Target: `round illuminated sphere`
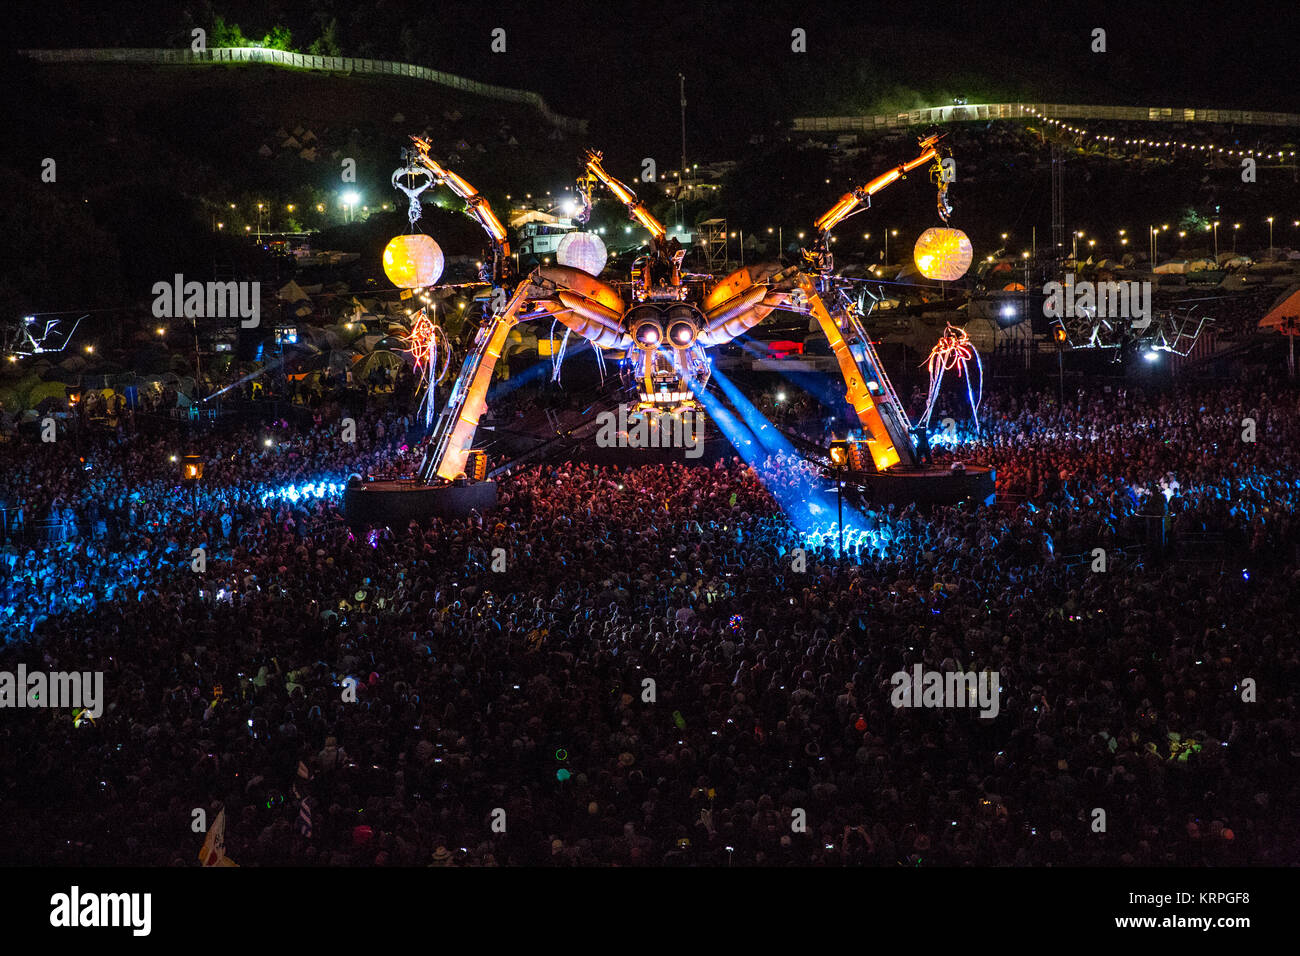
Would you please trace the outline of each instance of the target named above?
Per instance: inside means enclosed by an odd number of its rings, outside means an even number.
[[[560,265],[579,269],[593,276],[599,275],[607,262],[607,251],[605,245],[598,235],[588,232],[570,232],[561,239],[556,252],[556,260]]]
[[[914,248],[914,261],[918,270],[924,278],[951,281],[961,278],[970,267],[973,256],[972,246],[966,234],[960,230],[943,227],[935,227],[926,230],[918,239]]]
[[[408,234],[396,237],[388,243],[383,254],[383,267],[386,275],[397,287],[411,289],[434,285],[441,276],[444,266],[444,256],[440,247],[431,237],[421,234]]]

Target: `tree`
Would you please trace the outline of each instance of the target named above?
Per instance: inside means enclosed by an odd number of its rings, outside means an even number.
[[[338,32],[339,26],[337,18],[331,18],[322,30],[321,35],[311,43],[308,49],[309,54],[317,56],[340,56],[342,52],[338,40]]]
[[[228,24],[220,14],[214,16],[211,34],[211,47],[246,47],[251,45],[237,24],[232,23]]]
[[[276,25],[263,39],[262,44],[265,48],[293,52],[291,32],[287,27]]]

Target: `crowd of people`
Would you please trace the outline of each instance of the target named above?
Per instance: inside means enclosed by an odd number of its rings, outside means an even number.
[[[610,467],[551,461],[511,473],[492,512],[386,529],[349,528],[334,495],[309,491],[371,468],[412,462],[409,418],[373,411],[345,444],[336,420],[246,428],[203,438],[206,473],[196,488],[181,488],[175,446],[144,435],[105,435],[78,449],[65,442],[0,444],[0,498],[32,522],[58,515],[59,541],[15,534],[0,554],[0,669],[103,670],[107,705],[93,722],[62,711],[10,710],[0,722],[0,839],[6,862],[193,865],[202,839],[191,831],[192,810],[227,811],[226,852],[239,865],[833,865],[1294,864],[1300,861],[1300,828],[1286,808],[1296,801],[1296,562],[1300,391],[1270,384],[1151,392],[1082,390],[1061,408],[1053,391],[987,396],[978,434],[966,423],[934,456],[996,466],[1000,503],[921,510],[854,503],[849,511],[873,536],[839,556],[833,541],[799,526],[777,500],[824,483],[817,468],[789,460]],[[998,673],[997,717],[966,708],[896,708],[890,675],[916,667]],[[1169,523],[1171,539],[1214,532],[1237,563],[1191,563],[1143,549],[1143,520],[1153,512]],[[1097,548],[1124,557],[1100,573],[1071,557]],[[192,569],[195,547],[206,548],[206,569]]]

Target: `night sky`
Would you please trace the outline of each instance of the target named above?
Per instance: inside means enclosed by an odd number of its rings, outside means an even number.
[[[87,4],[55,0],[26,6],[10,16],[10,35],[15,46],[180,46],[188,43],[188,25],[208,23],[214,10],[256,37],[278,23],[292,29],[295,47],[304,50],[331,17],[337,19],[344,54],[413,61],[477,79],[540,92],[556,111],[590,119],[593,139],[622,148],[676,152],[680,138],[677,73],[687,74],[688,152],[695,159],[730,155],[751,136],[795,115],[886,111],[947,103],[956,94],[975,102],[1021,98],[1051,101],[1300,111],[1293,44],[1299,18],[1285,6],[1213,5],[1202,12],[1190,4],[918,4],[700,3],[410,3],[266,2]],[[1094,54],[1089,49],[1093,27],[1106,28],[1108,53]],[[507,30],[507,53],[489,52],[492,28]],[[791,53],[791,30],[807,30],[808,53]]]

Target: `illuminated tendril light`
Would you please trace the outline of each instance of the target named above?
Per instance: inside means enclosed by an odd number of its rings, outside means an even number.
[[[428,319],[424,310],[420,310],[415,316],[410,330],[404,339],[416,365],[423,372],[426,367],[431,351],[436,348],[434,337],[434,326]]]
[[[451,350],[445,333],[442,328],[429,320],[426,310],[422,309],[413,316],[411,328],[403,340],[420,374],[421,380],[426,386],[426,391],[422,404],[425,414],[426,425],[433,425],[434,405],[433,398],[435,387],[446,378],[450,366]]]
[[[977,350],[973,346],[965,329],[948,324],[927,359],[930,380],[926,406],[921,419],[928,427],[935,403],[939,395],[944,373],[955,369],[959,377],[965,378],[967,394],[977,435],[979,430],[978,409],[982,396],[982,367]],[[974,374],[968,370],[968,364],[973,358],[975,365]]]

